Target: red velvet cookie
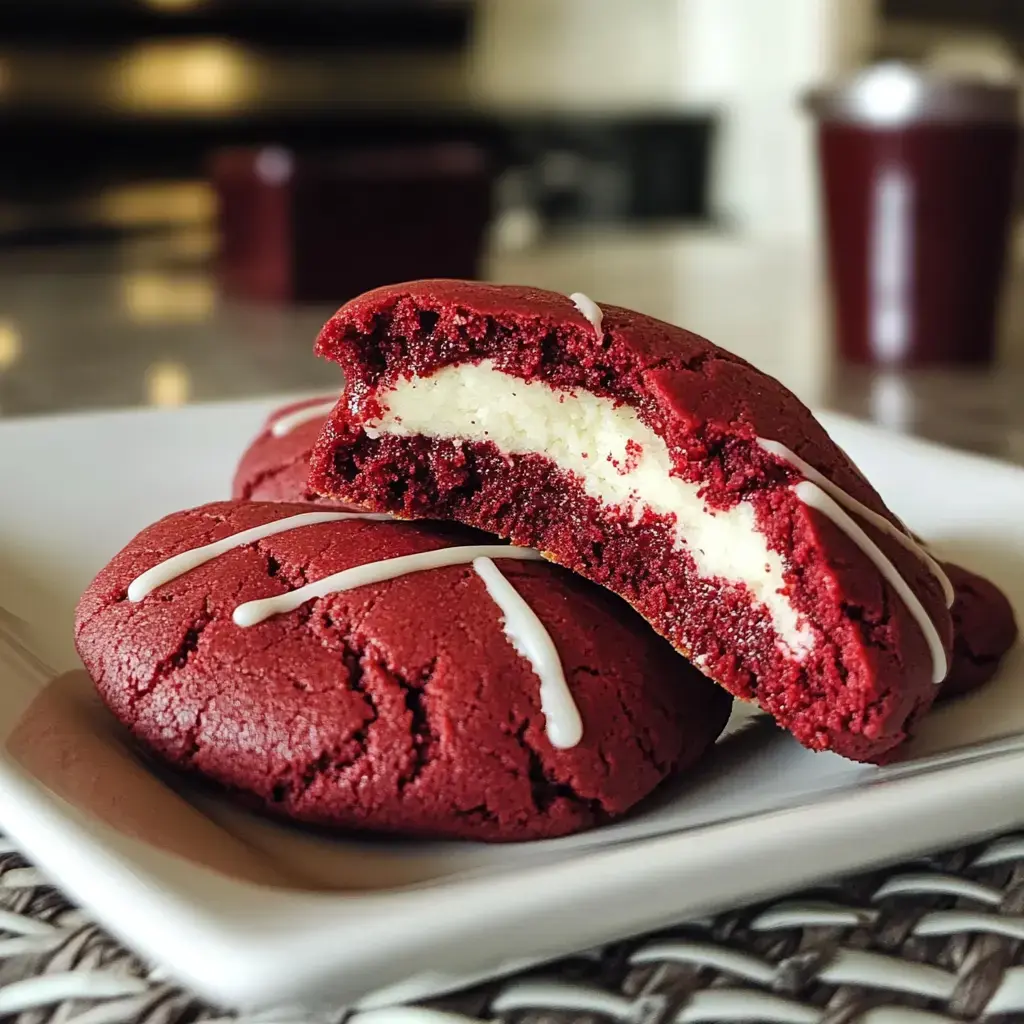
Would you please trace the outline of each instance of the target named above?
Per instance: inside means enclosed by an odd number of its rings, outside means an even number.
[[[78,652],[110,709],[143,743],[174,766],[203,775],[272,813],[323,826],[503,841],[559,836],[608,821],[626,812],[670,774],[693,764],[715,741],[730,712],[730,698],[698,673],[614,595],[527,552],[469,530],[377,520],[301,504],[225,502],[173,514],[141,532],[97,577],[80,600],[75,625]]]
[[[674,646],[735,695],[756,701],[807,746],[870,762],[886,759],[932,702],[947,671],[952,638],[949,582],[807,409],[778,382],[695,334],[628,310],[534,289],[452,281],[422,281],[375,290],[344,305],[324,327],[316,351],[340,364],[348,384],[313,453],[309,486],[322,494],[398,515],[459,521],[534,548],[624,597]]]
[[[997,670],[1003,657],[1016,641],[1018,631],[1012,606],[999,588],[990,581],[955,564],[944,563],[944,568],[954,586],[956,596],[952,611],[954,626],[954,646],[951,669],[941,688],[941,698],[956,696],[975,690],[991,679]]]
[[[327,396],[290,404],[275,411],[270,415],[257,436],[243,454],[236,471],[232,487],[232,498],[257,501],[300,501],[329,503],[309,490],[307,485],[310,455],[327,415],[335,404],[336,396]]]

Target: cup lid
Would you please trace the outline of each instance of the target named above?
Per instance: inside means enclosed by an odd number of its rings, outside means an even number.
[[[804,99],[805,107],[820,119],[894,127],[915,122],[961,122],[965,121],[1015,123],[1019,120],[1019,90],[1016,84],[997,84],[978,79],[945,77],[899,62],[886,62],[863,69],[850,78],[835,85],[811,91]]]

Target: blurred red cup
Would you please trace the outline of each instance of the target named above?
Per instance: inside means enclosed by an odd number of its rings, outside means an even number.
[[[807,103],[816,120],[835,331],[840,357],[849,362],[891,366],[935,364],[984,364],[994,359],[997,317],[1013,213],[1019,131],[1017,87],[933,77],[901,64],[884,64],[869,68],[840,86],[811,93]]]
[[[212,155],[209,174],[218,199],[219,279],[223,294],[238,299],[278,302],[340,302],[384,284],[424,277],[476,278],[491,210],[492,174],[488,155],[473,144],[454,142],[350,151],[336,154],[304,154],[277,147],[226,149]]]

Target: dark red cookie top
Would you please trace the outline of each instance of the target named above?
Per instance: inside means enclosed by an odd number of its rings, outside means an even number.
[[[131,602],[127,587],[140,574],[172,556],[252,528],[311,511],[307,505],[222,502],[171,515],[145,530],[105,567],[81,598],[76,619],[76,646],[106,703],[139,739],[175,766],[204,775],[276,814],[331,827],[509,840],[554,836],[599,824],[625,812],[669,774],[692,763],[714,742],[729,715],[729,698],[690,667],[615,596],[549,563],[495,558],[493,563],[540,620],[554,645],[584,731],[578,745],[558,750],[549,739],[550,717],[541,709],[539,676],[506,636],[503,613],[471,563],[426,570],[313,600],[250,627],[236,625],[232,615],[242,603],[282,594],[356,565],[495,540],[468,531],[359,519],[302,526],[232,549]]]
[[[310,454],[327,416],[337,399],[336,395],[309,399],[281,407],[270,414],[257,436],[243,454],[235,473],[231,492],[233,498],[256,501],[300,501],[324,503],[308,486]]]
[[[956,598],[952,610],[954,626],[954,648],[950,671],[941,688],[941,698],[960,695],[974,690],[990,680],[997,670],[1002,659],[1017,640],[1018,631],[1012,606],[1001,590],[989,580],[954,563],[944,563],[944,568],[955,588]]]

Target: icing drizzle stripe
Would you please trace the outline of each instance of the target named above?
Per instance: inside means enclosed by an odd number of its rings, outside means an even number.
[[[127,596],[130,602],[139,602],[156,589],[184,574],[236,548],[242,547],[268,537],[297,528],[334,521],[353,519],[386,520],[392,518],[385,514],[319,511],[299,514],[283,518],[240,532],[203,546],[182,552],[155,565],[134,579],[128,587]]]
[[[468,563],[479,557],[539,560],[543,557],[536,550],[503,545],[471,545],[410,554],[351,567],[291,591],[272,597],[243,603],[234,610],[232,618],[236,625],[245,628],[255,625],[273,616],[293,611],[308,601],[362,586],[389,580],[411,573]]]
[[[515,651],[529,663],[540,681],[540,701],[549,740],[556,749],[574,748],[582,738],[582,720],[565,679],[563,667],[552,638],[528,604],[496,567],[493,559],[542,560],[539,551],[506,545],[468,545],[411,554],[354,566],[297,589],[273,597],[243,603],[234,609],[232,619],[238,627],[249,628],[271,617],[294,610],[310,600],[425,570],[470,563],[501,612],[504,632]],[[171,557],[137,576],[128,587],[128,600],[137,603],[161,586],[230,551],[289,530],[334,521],[354,519],[392,520],[387,514],[324,511],[298,514],[258,526]]]
[[[337,399],[331,399],[293,411],[274,420],[270,427],[271,435],[278,438],[285,436],[304,423],[317,419],[324,418],[332,412],[337,403]]]
[[[952,607],[955,597],[954,589],[948,577],[939,564],[922,546],[887,519],[853,497],[781,443],[763,438],[757,438],[758,446],[786,462],[823,490],[839,504],[849,511],[858,515],[895,540],[921,560],[939,583],[943,592],[947,607]]]
[[[533,610],[498,568],[491,557],[480,556],[473,559],[473,568],[483,581],[490,596],[503,614],[503,629],[510,643],[519,655],[529,662],[540,681],[540,704],[547,723],[547,736],[552,745],[560,750],[576,746],[582,738],[583,727],[580,715],[566,681],[562,664],[553,640]]]
[[[579,311],[593,326],[598,340],[603,340],[603,312],[598,304],[581,292],[572,293],[569,297]]]
[[[901,598],[923,633],[933,661],[933,682],[937,684],[942,682],[948,671],[946,654],[940,637],[928,613],[917,596],[885,554],[841,506],[818,485],[807,479],[794,485],[792,490],[805,505],[822,513],[846,533],[864,552]]]

